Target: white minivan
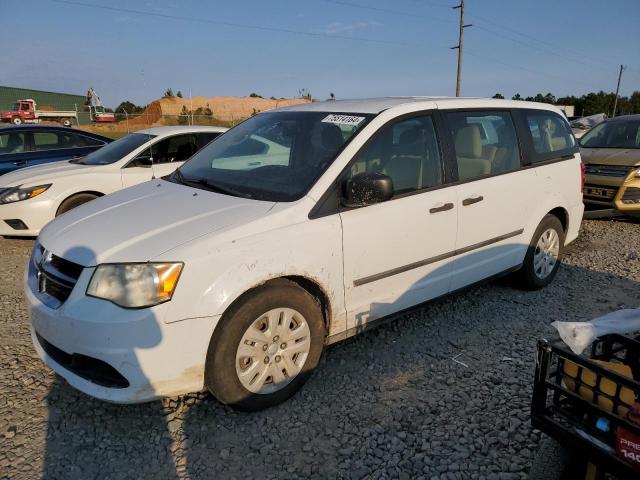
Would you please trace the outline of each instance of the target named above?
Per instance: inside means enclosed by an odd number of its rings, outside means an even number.
[[[564,246],[577,237],[582,215],[582,161],[565,117],[554,106],[518,101],[460,98],[383,98],[379,99],[311,103],[261,113],[236,126],[197,153],[173,174],[103,197],[60,216],[44,228],[34,248],[26,277],[26,297],[31,316],[33,344],[43,361],[79,390],[107,401],[134,403],[208,388],[221,402],[254,411],[282,402],[300,388],[318,364],[324,346],[349,337],[402,310],[512,271],[522,286],[533,290],[548,285],[557,273]]]

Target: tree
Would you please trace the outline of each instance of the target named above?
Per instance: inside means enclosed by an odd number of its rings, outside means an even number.
[[[332,91],[330,94],[330,96],[329,100],[336,100],[335,95]]]
[[[118,105],[115,110],[116,113],[121,113],[125,112],[128,114],[140,113],[146,108],[136,105],[129,100],[125,100]]]
[[[298,92],[299,97],[307,100],[312,101],[312,96],[309,90],[305,88],[301,88],[303,89],[299,89]]]
[[[501,94],[500,93],[496,93],[492,98],[497,99],[504,99],[505,97]]]
[[[523,99],[519,93],[516,93],[512,98],[512,100],[520,101],[523,100]]]
[[[249,96],[249,97],[254,98],[263,98],[263,97],[254,92],[252,92]]]
[[[168,88],[165,92],[163,96],[163,98],[166,97],[173,97],[174,95],[172,89],[173,88]]]
[[[177,97],[182,98],[183,98],[182,92],[179,89],[176,95]]]
[[[192,112],[188,110],[187,110],[186,106],[183,105],[180,114],[178,118],[178,123],[181,125],[185,125],[189,124],[189,116],[190,118]]]

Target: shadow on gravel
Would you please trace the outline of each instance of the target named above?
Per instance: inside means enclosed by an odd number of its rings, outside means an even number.
[[[376,477],[382,471],[393,478],[403,472],[409,477],[440,475],[447,472],[481,473],[485,475],[504,473],[500,478],[523,478],[540,436],[530,428],[528,419],[536,339],[554,334],[549,325],[553,320],[583,320],[639,301],[640,284],[633,280],[575,265],[565,265],[549,288],[529,293],[511,288],[508,279],[418,306],[393,316],[388,324],[330,348],[325,354],[320,367],[302,391],[285,403],[266,411],[251,414],[236,412],[203,393],[139,405],[113,405],[81,395],[61,380],[56,380],[47,397],[49,412],[43,478],[54,478],[297,478]]]

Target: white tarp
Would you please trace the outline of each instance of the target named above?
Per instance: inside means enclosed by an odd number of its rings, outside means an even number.
[[[601,336],[614,333],[621,334],[640,332],[640,307],[633,309],[624,309],[612,312],[587,322],[553,322],[551,325],[556,328],[561,338],[571,349],[576,354],[581,354],[586,348],[590,346],[595,339]]]

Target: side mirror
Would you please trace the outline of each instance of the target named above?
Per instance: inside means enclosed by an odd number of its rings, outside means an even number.
[[[137,157],[127,166],[134,167],[151,168],[153,164],[152,158],[147,156],[141,156],[143,157]]]
[[[382,202],[386,201],[392,198],[394,189],[392,179],[388,176],[381,173],[370,173],[362,172],[346,180],[343,185],[343,195],[342,202],[345,207],[360,207]]]

